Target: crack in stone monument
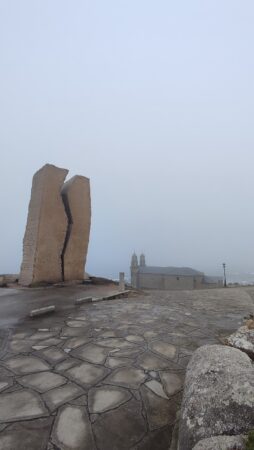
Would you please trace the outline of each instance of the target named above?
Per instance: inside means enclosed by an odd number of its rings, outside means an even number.
[[[55,283],[63,281],[82,281],[84,277],[84,271],[89,240],[91,217],[90,182],[88,178],[81,176],[75,176],[64,183],[68,170],[47,164],[34,174],[33,180],[26,227],[23,243],[23,259],[20,274],[20,284],[26,286],[34,285],[42,283]]]
[[[63,189],[61,191],[61,197],[64,205],[65,211],[68,221],[67,229],[64,244],[61,255],[61,259],[62,277],[62,281],[66,280],[65,279],[64,262],[64,258],[66,250],[70,237],[73,221],[68,198],[66,191],[65,193]]]

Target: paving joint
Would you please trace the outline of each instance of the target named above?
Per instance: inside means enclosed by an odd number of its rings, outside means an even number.
[[[89,447],[83,446],[85,450],[109,450],[113,447],[128,449],[144,448],[154,436],[158,436],[156,450],[167,450],[170,443],[170,424],[176,423],[176,413],[179,408],[186,365],[195,348],[207,342],[217,342],[217,336],[222,330],[226,334],[237,328],[240,314],[236,307],[240,302],[243,316],[251,312],[252,300],[240,290],[191,292],[187,294],[176,292],[153,292],[148,296],[131,297],[125,301],[116,298],[96,303],[86,302],[78,307],[74,303],[77,293],[81,298],[111,297],[119,294],[102,292],[105,287],[92,291],[86,287],[83,297],[79,288],[73,288],[68,307],[61,309],[62,297],[57,300],[57,310],[54,315],[40,316],[32,326],[25,318],[6,330],[6,347],[0,367],[3,381],[8,378],[14,382],[12,386],[3,385],[2,395],[6,393],[13,399],[22,392],[30,391],[29,403],[24,402],[24,417],[11,422],[4,422],[0,427],[0,442],[10,432],[14,440],[21,431],[14,428],[15,424],[28,423],[32,425],[43,423],[40,418],[51,419],[51,427],[40,431],[42,437],[49,432],[48,445],[49,450],[60,448],[58,442],[68,442],[68,436],[57,425],[56,419],[64,422],[71,411],[78,415],[78,429],[82,435],[83,424],[88,423],[91,431]],[[6,402],[4,415],[10,419],[15,412],[12,405]],[[167,449],[159,438],[167,429],[169,438]],[[29,308],[36,306],[38,292],[27,291],[17,295],[36,296],[36,300]],[[52,289],[39,291],[45,300],[52,297]],[[122,426],[127,427],[126,435],[122,435],[120,444],[118,433]],[[28,419],[29,407],[37,417]],[[41,450],[38,443],[34,441],[32,450]],[[30,376],[33,383],[39,383],[38,387],[30,386]],[[161,417],[157,412],[161,407],[164,412]],[[222,315],[222,301],[225,297],[225,305]],[[64,296],[64,287],[59,295],[56,291],[55,295]],[[87,412],[84,417],[81,413],[82,409]],[[194,303],[198,305],[197,311],[193,307]],[[44,343],[47,347],[39,349]],[[25,380],[25,385],[18,382]],[[124,394],[131,396],[125,399]],[[217,300],[209,300],[215,296]],[[38,397],[42,403],[37,403]],[[85,377],[89,382],[84,383]]]

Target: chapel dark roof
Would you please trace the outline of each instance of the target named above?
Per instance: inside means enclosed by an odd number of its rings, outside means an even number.
[[[183,276],[204,276],[204,273],[187,267],[167,267],[147,266],[140,266],[138,270],[140,274],[153,274],[164,275]]]

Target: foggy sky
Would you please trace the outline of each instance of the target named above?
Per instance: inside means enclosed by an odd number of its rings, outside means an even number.
[[[22,245],[33,173],[47,162],[70,170],[69,177],[79,173],[90,178],[92,198],[92,229],[86,270],[90,273],[115,277],[120,270],[128,273],[132,251],[145,252],[148,265],[188,266],[213,274],[221,274],[221,262],[226,262],[230,271],[254,271],[254,139],[253,130],[254,108],[254,65],[253,52],[254,30],[254,0],[184,0],[180,1],[164,0],[155,1],[149,0],[0,0],[0,150],[1,234],[0,273],[18,272],[21,263]]]

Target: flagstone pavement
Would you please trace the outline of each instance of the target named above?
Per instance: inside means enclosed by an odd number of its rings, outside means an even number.
[[[95,289],[66,288],[38,290],[2,290],[0,298],[0,313],[2,320],[0,334],[0,450],[51,450],[55,449],[72,450],[169,450],[180,404],[186,367],[193,351],[201,345],[217,343],[241,324],[244,317],[254,312],[253,289],[234,288],[200,291],[151,291],[141,295],[122,299],[91,303],[75,306],[73,301],[82,295],[98,294]],[[30,319],[27,315],[29,308],[43,306],[56,303],[56,314]]]

